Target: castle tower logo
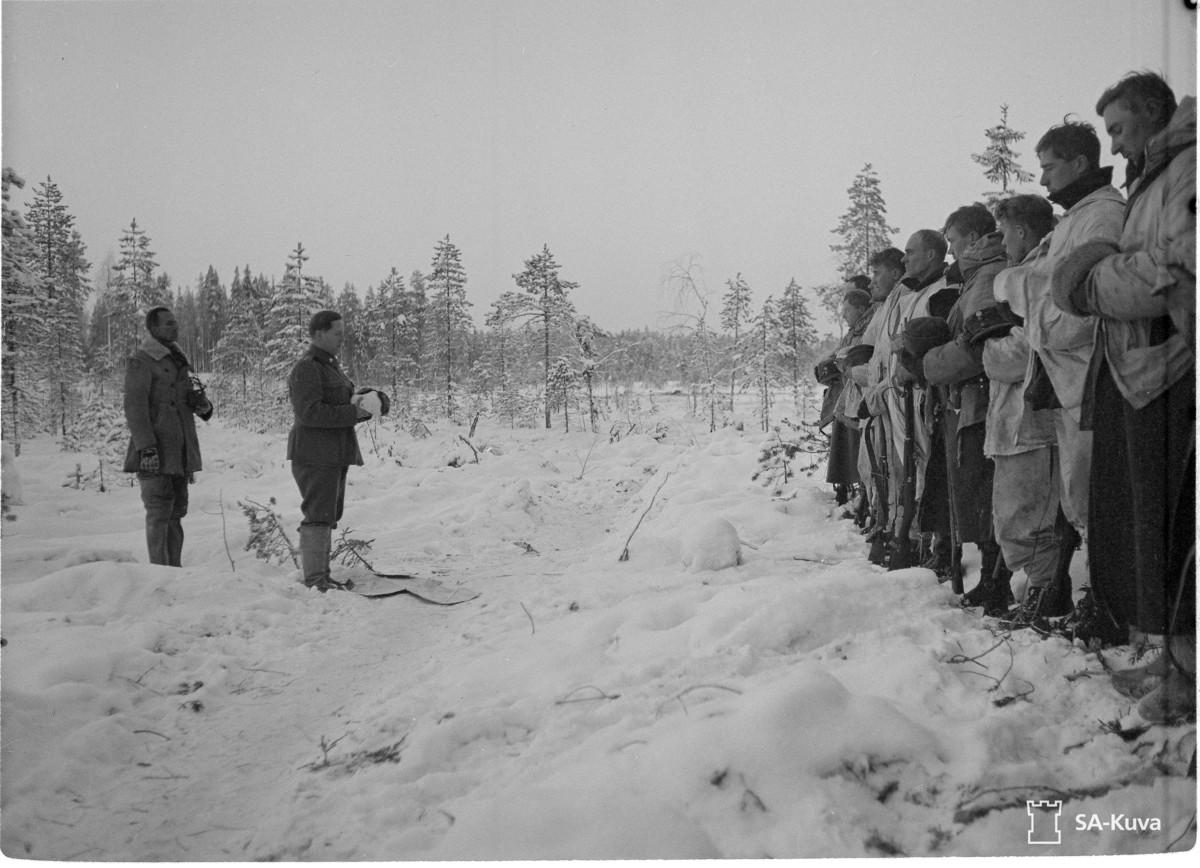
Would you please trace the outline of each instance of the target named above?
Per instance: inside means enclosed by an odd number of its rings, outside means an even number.
[[[1045,800],[1034,801],[1027,801],[1027,813],[1029,818],[1028,843],[1032,845],[1056,845],[1061,844],[1061,834],[1060,821],[1062,806],[1062,800],[1053,801]]]

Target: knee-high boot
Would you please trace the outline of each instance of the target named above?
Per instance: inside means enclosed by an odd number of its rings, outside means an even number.
[[[315,587],[323,592],[327,590],[330,584],[330,573],[329,564],[331,545],[332,528],[326,525],[303,525],[299,527],[299,545],[304,583],[307,587]]]

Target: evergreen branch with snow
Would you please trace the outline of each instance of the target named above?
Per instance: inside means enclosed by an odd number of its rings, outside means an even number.
[[[244,551],[253,551],[256,557],[276,565],[282,564],[286,558],[290,558],[295,566],[299,567],[295,548],[283,529],[280,516],[274,509],[276,502],[272,496],[266,505],[248,499],[238,503],[249,522],[250,532]]]

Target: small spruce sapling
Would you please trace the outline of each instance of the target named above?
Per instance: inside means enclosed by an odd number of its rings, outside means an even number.
[[[250,500],[237,502],[249,521],[250,533],[244,550],[253,551],[256,557],[276,565],[283,563],[289,557],[295,566],[299,567],[295,549],[283,529],[279,515],[274,509],[276,502],[272,496],[266,505]]]

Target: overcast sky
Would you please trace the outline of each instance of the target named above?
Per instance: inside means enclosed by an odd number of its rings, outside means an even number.
[[[1005,102],[1011,125],[1030,136],[1016,147],[1024,168],[1037,169],[1032,146],[1043,131],[1072,111],[1090,122],[1101,90],[1132,68],[1163,70],[1179,95],[1195,92],[1195,15],[1182,0],[921,0],[917,2],[782,0],[443,0],[19,2],[3,0],[3,160],[28,182],[13,198],[22,207],[40,180],[54,178],[97,266],[116,251],[120,235],[135,217],[176,286],[191,286],[211,264],[227,286],[237,266],[278,278],[297,241],[311,254],[305,273],[322,275],[333,287],[378,285],[391,269],[428,272],[435,243],[447,234],[460,249],[477,321],[545,243],[577,289],[576,306],[604,328],[658,326],[671,301],[661,284],[672,263],[691,256],[714,298],[739,271],[761,300],[795,279],[806,287],[837,280],[831,230],[847,205],[846,190],[866,162],[875,166],[900,247],[914,229],[940,226],[945,215],[991,188],[969,156],[982,150]]]

